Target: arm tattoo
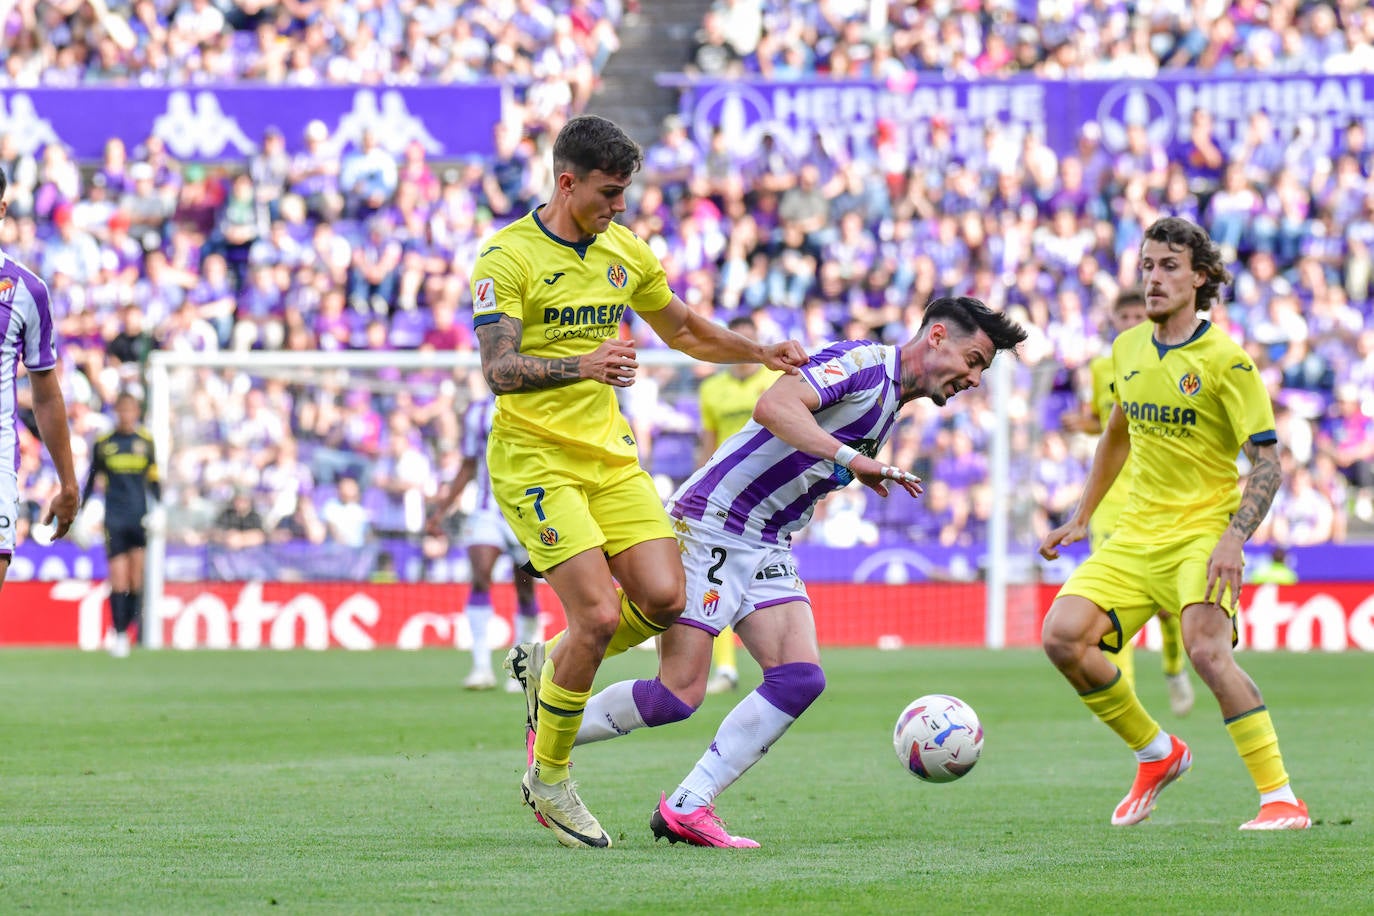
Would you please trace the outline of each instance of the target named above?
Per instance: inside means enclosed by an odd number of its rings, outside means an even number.
[[[520,321],[504,316],[499,320],[476,329],[484,375],[494,394],[519,393],[567,386],[581,380],[578,356],[548,359],[524,355],[518,352],[523,326]]]
[[[1265,518],[1282,480],[1282,472],[1276,445],[1257,446],[1247,443],[1244,447],[1245,454],[1253,465],[1243,491],[1241,503],[1231,521],[1231,527],[1247,541]]]

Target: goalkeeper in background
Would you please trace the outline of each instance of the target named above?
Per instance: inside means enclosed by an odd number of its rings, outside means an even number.
[[[1185,668],[1185,650],[1183,645],[1180,620],[1176,611],[1161,609],[1158,614],[1162,637],[1162,667],[1168,689],[1171,711],[1179,717],[1186,716],[1192,709],[1195,697],[1193,687]],[[1065,424],[1071,431],[1099,434],[1105,429],[1114,404],[1111,352],[1095,357],[1090,364],[1092,384],[1090,403],[1085,403],[1083,412]],[[1127,501],[1130,476],[1130,457],[1093,514],[1090,523],[1090,547],[1095,552],[1109,538]],[[1145,297],[1138,288],[1121,291],[1113,304],[1110,316],[1114,334],[1118,335],[1147,320]],[[1116,654],[1116,663],[1128,685],[1135,686],[1134,642],[1129,640]]]
[[[701,422],[697,467],[705,463],[714,453],[718,445],[738,432],[751,418],[759,398],[781,374],[754,363],[740,363],[731,365],[703,380],[699,390],[699,407]],[[736,639],[732,628],[726,626],[714,640],[712,656],[714,672],[707,684],[707,694],[719,694],[737,689],[739,682]],[[758,331],[751,317],[741,316],[731,320],[727,325],[730,330],[752,340],[758,341]]]
[[[142,604],[144,557],[147,542],[146,521],[162,495],[151,436],[139,424],[143,405],[135,395],[126,391],[118,396],[115,403],[116,426],[94,442],[90,469],[82,495],[82,503],[88,499],[98,478],[103,480],[105,510],[104,523],[110,594],[109,598],[114,636],[110,651],[115,658],[127,657],[130,651],[129,626],[139,617]]]

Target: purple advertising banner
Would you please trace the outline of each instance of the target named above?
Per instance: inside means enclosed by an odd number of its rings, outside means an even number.
[[[56,141],[66,145],[79,160],[98,160],[109,137],[120,137],[131,151],[152,135],[161,138],[175,159],[209,161],[243,159],[256,152],[269,125],[280,128],[291,152],[302,148],[305,125],[320,119],[328,130],[328,141],[336,150],[356,146],[364,130],[371,129],[384,149],[399,155],[411,141],[420,141],[431,158],[450,159],[493,152],[493,126],[501,119],[503,93],[500,85],[492,84],[413,87],[333,87],[304,89],[281,87],[110,87],[67,89],[0,89],[0,134],[12,134],[22,152],[33,153]]]
[[[1190,73],[1148,79],[1049,81],[1027,78],[970,82],[921,77],[900,85],[824,80],[783,82],[698,80],[680,75],[661,75],[659,83],[681,89],[680,110],[696,143],[705,150],[715,129],[723,128],[733,151],[747,155],[756,149],[765,130],[801,155],[818,132],[828,144],[841,144],[855,155],[873,154],[878,133],[891,137],[888,152],[900,163],[928,139],[931,120],[941,118],[950,125],[956,152],[970,154],[982,147],[984,124],[997,123],[1013,145],[1028,129],[1039,132],[1051,148],[1062,154],[1075,148],[1084,124],[1096,122],[1108,153],[1125,148],[1127,126],[1139,124],[1166,149],[1187,137],[1193,110],[1205,109],[1215,116],[1214,135],[1224,150],[1243,138],[1250,113],[1262,108],[1270,114],[1276,138],[1289,139],[1298,131],[1324,153],[1337,149],[1343,127],[1354,118],[1374,129],[1374,75],[1213,75]]]

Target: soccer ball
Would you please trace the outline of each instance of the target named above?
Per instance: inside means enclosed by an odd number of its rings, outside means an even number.
[[[933,694],[918,698],[905,708],[896,722],[893,741],[897,758],[910,773],[927,782],[942,783],[956,780],[968,773],[979,759],[983,743],[983,729],[975,712],[968,704],[953,696]]]

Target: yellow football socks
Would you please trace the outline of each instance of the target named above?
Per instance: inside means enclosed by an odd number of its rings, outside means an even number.
[[[1226,720],[1226,727],[1258,790],[1262,793],[1270,792],[1290,782],[1279,749],[1277,737],[1270,715],[1264,705]]]
[[[638,645],[664,632],[668,628],[652,623],[628,598],[623,590],[618,590],[620,602],[620,622],[606,650],[605,657],[610,658]]]
[[[1121,678],[1133,692],[1135,685],[1135,656],[1136,652],[1134,639],[1127,641],[1120,651],[1115,654],[1114,661],[1121,673]]]
[[[620,621],[603,658],[609,658],[619,654],[665,632],[667,628],[658,625],[649,620],[628,598],[623,590],[617,589],[620,602]],[[551,656],[554,649],[567,631],[563,630],[548,639],[545,644],[545,652]]]
[[[1105,686],[1080,694],[1080,698],[1093,714],[1114,731],[1136,752],[1144,748],[1160,733],[1160,727],[1145,710],[1128,682],[1119,672],[1117,677]]]
[[[548,658],[541,672],[539,699],[539,719],[534,748],[536,777],[546,784],[555,784],[568,779],[570,755],[583,717],[584,710],[593,691],[574,691],[553,684],[554,667],[553,660]]]
[[[1163,673],[1167,676],[1175,676],[1182,672],[1184,665],[1185,650],[1181,634],[1181,622],[1177,614],[1158,616],[1162,638],[1162,661]]]
[[[737,651],[735,637],[732,628],[726,627],[714,641],[712,653],[713,664],[717,670],[724,668],[733,671],[737,671]]]

